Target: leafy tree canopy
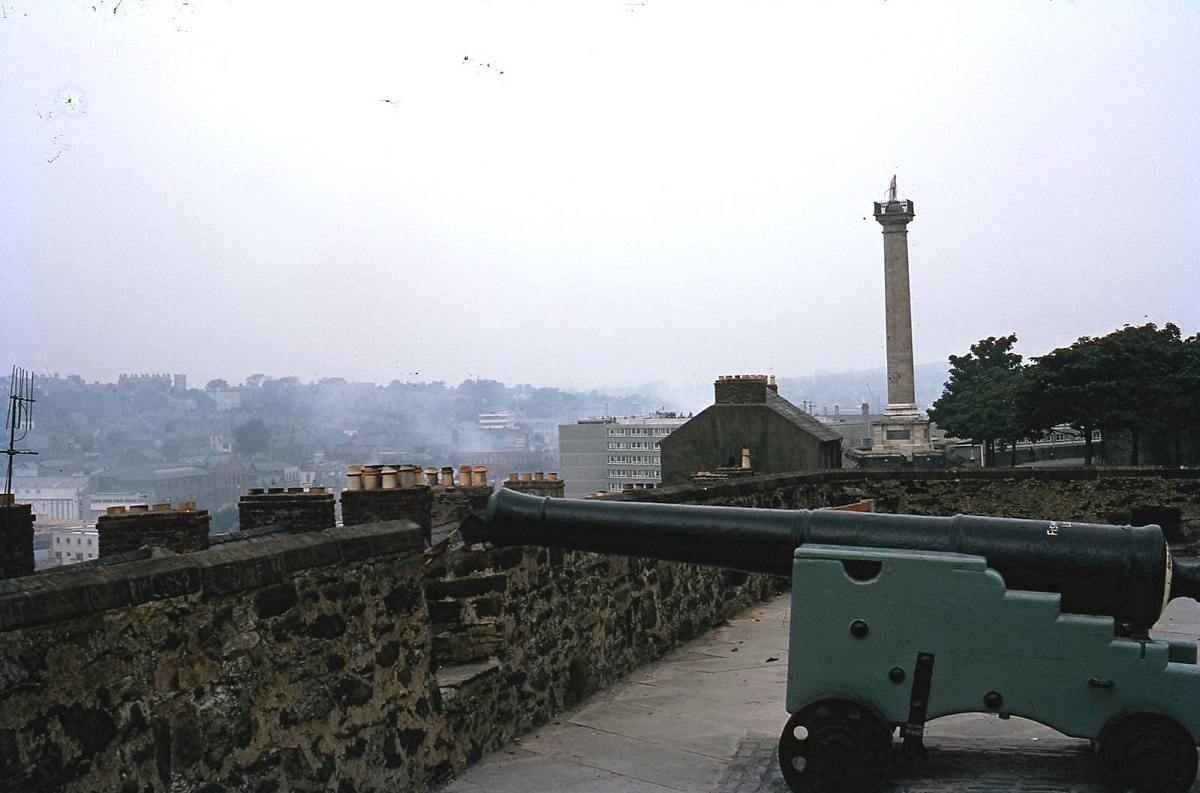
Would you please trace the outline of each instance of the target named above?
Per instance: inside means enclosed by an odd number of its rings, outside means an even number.
[[[234,452],[242,454],[266,453],[269,449],[270,433],[268,429],[260,419],[254,418],[236,427],[233,432],[234,444]]]
[[[987,464],[993,464],[996,440],[1014,441],[1026,434],[1019,407],[1019,396],[1024,380],[1023,357],[1012,351],[1018,336],[1011,334],[1003,337],[989,337],[972,345],[968,355],[950,357],[951,370],[942,395],[929,409],[929,418],[951,435],[983,443]]]

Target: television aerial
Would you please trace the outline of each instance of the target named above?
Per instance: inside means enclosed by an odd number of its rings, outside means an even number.
[[[36,454],[36,451],[16,449],[16,444],[24,439],[32,425],[33,386],[34,374],[14,365],[10,379],[10,403],[6,421],[9,437],[8,445],[5,452],[8,458],[3,503],[11,505],[12,501],[12,481],[14,456],[22,454]]]

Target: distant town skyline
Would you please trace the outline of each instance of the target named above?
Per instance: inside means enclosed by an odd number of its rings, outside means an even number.
[[[825,371],[803,375],[779,375],[778,381],[784,395],[802,409],[813,414],[858,414],[865,403],[873,413],[881,413],[886,403],[886,368],[876,368],[833,372]],[[642,407],[629,415],[656,411],[697,412],[712,403],[714,382],[723,375],[715,375],[707,380],[692,382],[647,381],[637,385],[599,384],[592,388],[574,388],[557,383],[508,383],[496,380],[506,387],[515,388],[526,385],[536,389],[557,389],[567,393],[595,392],[615,397],[640,397]],[[35,386],[40,378],[79,378],[86,386],[118,385],[123,378],[167,378],[174,389],[180,374],[184,377],[188,389],[205,390],[209,382],[224,381],[231,390],[257,386],[266,381],[287,379],[296,376],[256,373],[240,377],[193,378],[185,372],[123,372],[110,380],[90,378],[76,372],[33,373]],[[919,407],[924,411],[940,394],[948,372],[948,364],[917,364],[915,371]],[[391,384],[368,380],[354,381],[335,375],[327,375],[308,380],[297,378],[299,386],[314,386],[325,380],[345,380],[350,383],[365,383],[384,388]],[[441,382],[450,390],[468,381],[453,383],[442,381],[398,381],[406,385],[428,385]],[[609,411],[597,404],[596,416],[625,414],[630,411]],[[8,373],[0,373],[0,383],[7,383]]]
[[[834,4],[516,3],[474,0],[459,4],[141,3],[100,0],[91,4],[9,6],[0,21],[1,184],[5,211],[0,367],[114,380],[121,372],[187,373],[193,383],[261,374],[374,382],[485,379],[583,389],[660,382],[706,386],[719,374],[760,372],[788,376],[884,366],[882,242],[870,210],[897,174],[898,195],[918,207],[910,232],[914,360],[943,363],[981,338],[1015,333],[1026,357],[1133,324],[1176,322],[1186,336],[1200,331],[1200,160],[1200,17],[1193,3],[857,2]]]

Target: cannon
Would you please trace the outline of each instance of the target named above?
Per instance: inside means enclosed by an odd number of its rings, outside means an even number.
[[[1200,673],[1195,642],[1153,639],[1149,631],[1171,598],[1200,599],[1200,564],[1173,561],[1160,528],[974,516],[932,517],[829,510],[784,510],[545,498],[502,489],[491,496],[480,536],[496,545],[531,545],[635,556],[791,577],[787,719],[777,751],[783,778],[795,792],[872,793],[885,789],[897,762],[922,758],[925,723],[940,716],[974,712],[1029,718],[1069,736],[1092,740],[1105,783],[1115,790],[1181,793],[1190,789],[1197,774],[1197,738],[1200,734]]]

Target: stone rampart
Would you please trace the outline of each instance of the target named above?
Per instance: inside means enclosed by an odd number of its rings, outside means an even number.
[[[142,549],[140,561],[107,560],[0,582],[0,789],[31,791],[317,790],[386,791],[428,789],[468,764],[767,594],[782,590],[781,579],[587,554],[479,545],[424,552],[423,528],[407,520],[225,543],[186,556]]]
[[[1200,469],[1030,467],[1026,468],[869,470],[856,469],[750,477],[701,486],[679,486],[614,496],[631,500],[670,503],[699,503],[784,509],[813,509],[870,500],[876,512],[927,515],[977,514],[1002,517],[1039,518],[1115,524],[1160,524],[1172,543],[1194,545],[1200,542]]]
[[[395,520],[224,543],[186,556],[152,549],[0,582],[0,789],[43,791],[339,790],[343,793],[429,789],[479,758],[784,585],[783,580],[692,566],[583,553],[456,544],[454,532],[427,551],[423,524]],[[1110,522],[1161,522],[1181,540],[1200,535],[1200,471],[996,469],[981,471],[847,471],[746,478],[700,487],[635,491],[617,498],[806,509],[871,499],[878,511],[944,515],[958,512]],[[468,499],[454,509],[480,506]]]

